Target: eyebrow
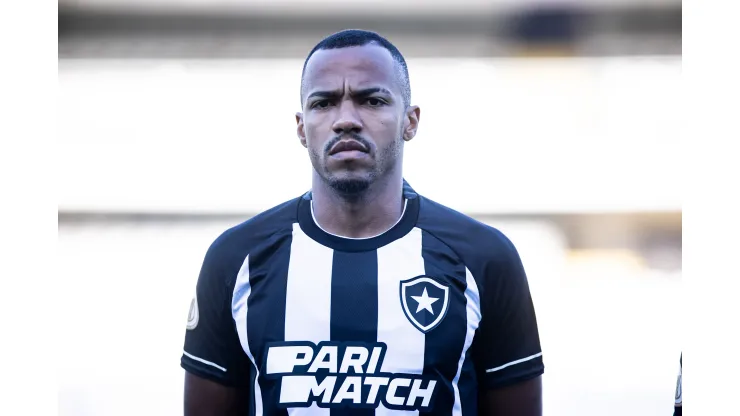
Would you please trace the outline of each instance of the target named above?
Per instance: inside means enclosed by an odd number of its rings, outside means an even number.
[[[380,93],[388,95],[392,95],[390,91],[387,89],[379,87],[373,87],[354,91],[352,94],[353,97],[366,97],[378,93]],[[340,90],[335,90],[333,91],[316,91],[309,94],[306,100],[317,97],[322,98],[335,98],[341,95]]]

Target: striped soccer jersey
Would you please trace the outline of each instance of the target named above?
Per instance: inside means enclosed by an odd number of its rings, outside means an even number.
[[[680,362],[679,373],[678,375],[675,393],[674,412],[674,416],[682,416],[682,355],[681,353]]]
[[[313,216],[310,192],[262,213],[223,233],[210,247],[203,262],[189,316],[181,365],[186,371],[222,384],[242,388],[250,403],[250,415],[309,415],[313,416],[414,414],[449,415],[476,415],[479,391],[527,380],[545,372],[535,314],[523,265],[515,247],[501,232],[421,196],[404,181],[405,208],[399,221],[386,233],[367,239],[351,239],[329,234],[318,226]]]

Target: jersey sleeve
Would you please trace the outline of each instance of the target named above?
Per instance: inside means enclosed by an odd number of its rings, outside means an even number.
[[[192,300],[188,317],[183,354],[181,358],[181,366],[187,371],[198,376],[229,386],[242,386],[248,384],[249,360],[241,346],[231,311],[231,301],[234,281],[236,277],[232,267],[228,267],[228,260],[223,252],[223,248],[215,242],[209,249],[203,262],[197,282],[194,299]]]
[[[674,416],[682,416],[682,355],[681,353],[680,362],[679,372],[678,374],[675,394],[674,409]]]
[[[502,387],[537,377],[545,372],[535,311],[525,271],[517,250],[508,238],[498,232],[500,240],[491,256],[491,261],[483,269],[482,284],[480,289],[481,303],[481,320],[474,339],[472,353],[481,385],[490,388]]]

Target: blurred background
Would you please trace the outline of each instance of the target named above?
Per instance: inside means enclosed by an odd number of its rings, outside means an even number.
[[[324,36],[347,27],[375,30],[390,39],[408,59],[414,103],[422,108],[419,135],[406,146],[405,177],[420,193],[501,229],[517,244],[527,269],[538,315],[545,360],[545,415],[671,415],[681,342],[681,276],[682,224],[678,139],[682,8],[680,0],[457,0],[453,1],[227,0],[59,0],[58,89],[58,272],[66,309],[58,353],[59,415],[182,415],[182,370],[179,366],[188,308],[205,250],[223,230],[309,189],[311,163],[296,137],[294,113],[300,110],[300,73],[306,54]]]

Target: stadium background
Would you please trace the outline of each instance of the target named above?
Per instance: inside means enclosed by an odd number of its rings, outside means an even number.
[[[60,415],[181,415],[183,370],[178,367],[188,307],[205,249],[221,231],[308,189],[310,164],[294,133],[300,72],[306,52],[325,35],[350,26],[380,31],[400,48],[409,62],[413,101],[423,109],[418,137],[406,146],[405,177],[419,192],[503,230],[518,246],[528,272],[539,319],[546,366],[544,398],[546,415],[658,415],[671,413],[681,342],[681,209],[678,125],[681,66],[681,4],[679,0],[488,0],[426,1],[254,0],[59,0],[58,189],[58,276],[65,284],[59,296],[67,306],[58,353]]]

